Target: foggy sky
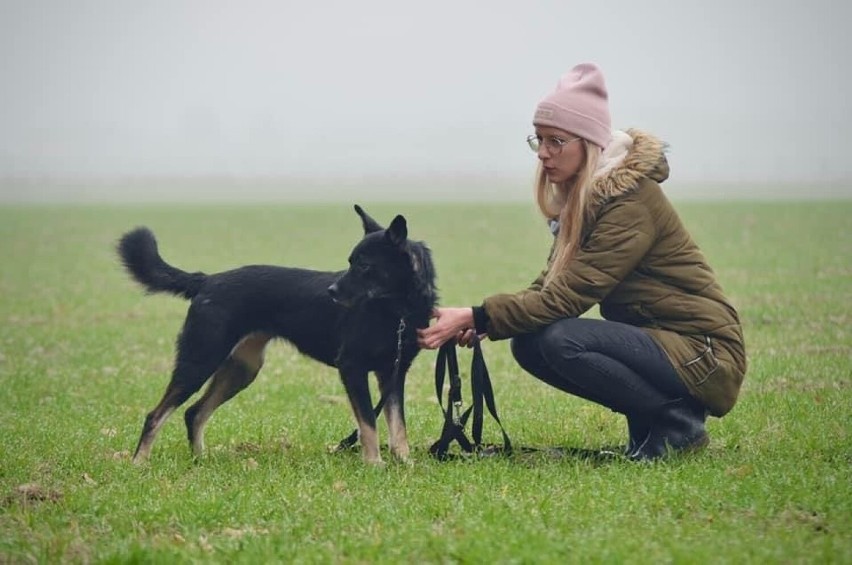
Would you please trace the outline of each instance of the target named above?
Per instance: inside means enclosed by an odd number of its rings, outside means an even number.
[[[672,178],[684,182],[824,181],[851,180],[852,82],[849,2],[832,1],[644,1],[574,2],[570,1],[468,2],[462,0],[326,2],[35,1],[0,0],[0,177],[97,177],[151,175],[260,177],[299,176],[322,179],[380,176],[478,175],[528,178],[536,160],[524,143],[536,102],[553,89],[559,76],[579,61],[601,64],[607,79],[614,128],[644,128],[669,142]]]

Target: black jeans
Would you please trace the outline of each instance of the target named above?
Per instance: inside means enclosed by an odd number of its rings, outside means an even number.
[[[556,322],[536,333],[521,335],[512,339],[512,353],[520,366],[537,378],[561,390],[599,404],[626,415],[652,415],[673,400],[690,397],[689,392],[660,346],[647,334],[637,327],[616,322],[581,318],[568,318]]]

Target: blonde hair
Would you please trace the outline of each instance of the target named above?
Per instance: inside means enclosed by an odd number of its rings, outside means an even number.
[[[545,286],[571,262],[580,246],[585,226],[591,219],[593,201],[590,197],[593,178],[602,152],[598,146],[582,139],[585,157],[583,165],[573,178],[559,184],[550,183],[540,162],[538,168],[535,195],[539,210],[548,220],[558,220],[560,227],[555,241],[548,271],[544,281]]]

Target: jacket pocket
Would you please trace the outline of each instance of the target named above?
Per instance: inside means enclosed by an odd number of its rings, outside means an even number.
[[[696,386],[701,386],[716,373],[719,368],[719,362],[717,357],[713,348],[713,342],[709,336],[704,336],[704,348],[697,356],[683,363],[682,368],[686,370],[694,376],[693,381]]]
[[[695,395],[710,409],[711,414],[720,417],[730,411],[736,403],[743,377],[732,362],[724,348],[719,348],[718,343],[708,336],[696,336],[693,340],[697,347],[695,355],[680,364],[680,372],[685,375],[691,385]]]

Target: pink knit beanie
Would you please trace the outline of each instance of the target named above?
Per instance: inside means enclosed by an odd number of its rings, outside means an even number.
[[[533,125],[555,127],[577,135],[603,148],[608,145],[611,135],[611,123],[608,105],[608,95],[603,75],[599,67],[592,63],[583,63],[576,66],[560,78],[555,91],[543,98],[536,108]]]

